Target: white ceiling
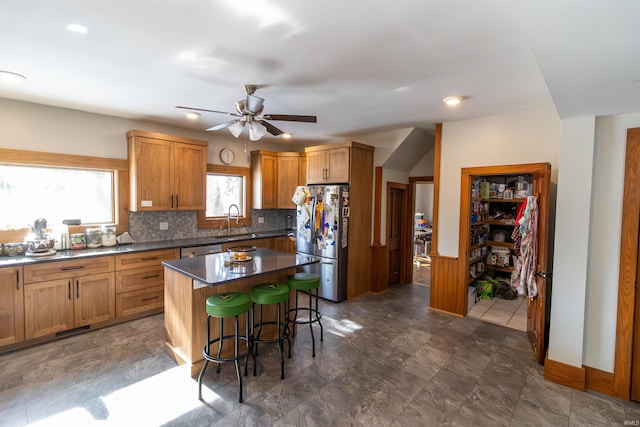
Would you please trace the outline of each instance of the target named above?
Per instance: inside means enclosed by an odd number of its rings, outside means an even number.
[[[26,75],[26,82],[16,88],[0,82],[0,97],[134,119],[158,121],[201,130],[229,120],[226,115],[205,113],[197,123],[189,121],[173,106],[180,105],[233,112],[235,101],[244,98],[242,84],[259,84],[256,95],[265,98],[264,113],[317,115],[318,124],[277,121],[270,123],[294,135],[294,142],[327,141],[371,132],[411,127],[431,128],[435,123],[471,118],[554,104],[561,118],[640,112],[640,0],[351,0],[107,0],[0,0],[0,68]],[[451,95],[464,95],[465,101],[456,108],[445,107],[441,99]],[[89,32],[83,35],[66,31],[67,23],[87,25]]]

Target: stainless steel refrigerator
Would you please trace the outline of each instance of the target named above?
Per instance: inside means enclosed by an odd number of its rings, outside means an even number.
[[[299,254],[311,255],[321,258],[319,263],[303,267],[305,272],[320,274],[321,284],[317,294],[322,298],[337,302],[345,300],[347,296],[347,268],[348,246],[349,210],[349,187],[345,185],[314,185],[298,188],[296,192],[298,196],[296,243],[296,249]]]

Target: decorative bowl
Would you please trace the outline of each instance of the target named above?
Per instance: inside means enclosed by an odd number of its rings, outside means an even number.
[[[231,262],[246,262],[250,261],[254,259],[257,247],[253,246],[236,246],[230,247],[228,249],[229,258]]]

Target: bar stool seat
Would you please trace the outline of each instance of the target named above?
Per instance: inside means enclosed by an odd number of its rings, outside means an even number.
[[[288,276],[287,284],[290,288],[295,290],[295,299],[296,307],[288,310],[288,314],[293,314],[293,318],[288,317],[288,322],[294,325],[292,336],[295,336],[296,324],[308,324],[310,330],[312,341],[312,357],[315,357],[315,339],[313,331],[313,324],[318,323],[320,327],[320,341],[323,341],[323,329],[321,321],[322,315],[318,308],[318,290],[320,286],[320,276],[312,273],[297,273]],[[308,292],[309,298],[309,303],[308,307],[298,307],[298,295],[299,291],[303,291]],[[308,313],[308,320],[303,317],[298,319],[298,312]],[[312,297],[315,297],[315,309],[312,301]],[[291,346],[289,346],[289,357],[291,354]]]
[[[251,291],[251,299],[253,303],[253,309],[257,304],[259,307],[259,317],[257,322],[252,321],[251,335],[253,339],[255,352],[255,356],[258,356],[258,343],[277,343],[279,352],[281,368],[281,379],[284,379],[284,366],[283,343],[286,339],[290,349],[289,332],[287,317],[290,288],[286,284],[272,283],[263,283],[253,287]],[[263,305],[277,305],[277,315],[276,320],[266,321],[263,320]],[[263,327],[268,325],[276,325],[278,332],[276,338],[261,338]],[[283,315],[280,304],[284,304],[284,315]],[[252,310],[252,318],[254,315],[254,310]],[[257,334],[255,331],[257,326]]]
[[[255,358],[252,351],[252,340],[249,331],[250,320],[249,315],[252,305],[249,295],[239,292],[224,292],[207,298],[206,303],[207,321],[206,342],[203,350],[204,364],[198,378],[198,384],[199,400],[202,400],[202,379],[209,362],[215,362],[217,366],[216,373],[220,372],[221,363],[234,362],[239,383],[239,402],[243,403],[242,375],[241,377],[238,361],[244,358],[245,362],[245,377],[247,373],[247,359],[250,354],[254,360],[254,376],[255,374]],[[233,340],[234,350],[233,355],[226,357],[221,357],[224,340]],[[234,317],[235,331],[233,335],[224,335],[224,319]],[[219,319],[219,337],[211,339],[211,317]],[[241,314],[245,314],[246,331],[244,336],[239,336],[239,318]],[[218,343],[217,352],[214,356],[211,352],[211,345]],[[245,342],[245,349],[240,351],[240,341]]]

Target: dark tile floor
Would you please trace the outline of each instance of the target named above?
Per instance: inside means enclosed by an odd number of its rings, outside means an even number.
[[[197,384],[163,352],[163,316],[158,315],[0,356],[0,425],[71,426],[155,426],[159,425],[212,426],[528,426],[636,425],[640,417],[640,406],[596,394],[576,391],[544,380],[542,366],[535,363],[524,332],[470,318],[461,318],[427,310],[429,286],[399,285],[380,295],[365,295],[339,304],[321,303],[325,335],[314,360],[311,356],[309,330],[301,327],[293,343],[293,357],[286,361],[286,379],[281,380],[274,346],[261,348],[258,377],[247,376],[245,383],[245,403],[238,404],[234,369],[228,364],[219,376],[210,368],[204,378],[203,395],[206,405],[197,400]]]

